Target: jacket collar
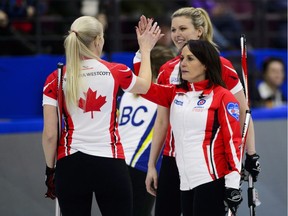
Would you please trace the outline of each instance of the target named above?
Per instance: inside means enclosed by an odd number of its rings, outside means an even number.
[[[214,87],[214,85],[212,85],[212,86],[208,88],[207,85],[208,87],[209,80],[203,80],[203,81],[192,83],[188,83],[188,92],[191,91],[201,91],[202,89],[201,97],[204,97],[210,94],[212,91]],[[187,91],[187,90],[185,90],[181,88],[179,88],[178,90],[177,88],[177,93],[186,93]]]

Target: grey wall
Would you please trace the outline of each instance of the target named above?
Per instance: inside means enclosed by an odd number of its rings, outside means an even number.
[[[27,134],[0,135],[0,216],[50,216],[55,215],[55,201],[43,197],[46,191],[45,180],[45,162],[41,142],[41,133],[31,133]],[[93,215],[102,215],[94,201],[93,211]]]
[[[255,185],[255,188],[257,188],[261,205],[256,208],[256,215],[263,216],[287,216],[287,120],[278,121],[274,120],[275,121],[255,121],[256,146],[258,155],[260,155],[261,171],[259,179]],[[249,215],[247,200],[247,182],[243,182],[243,188],[244,200],[239,211],[239,215],[244,216]]]
[[[44,172],[45,166],[44,157],[41,144],[41,133],[0,135],[0,215],[15,216],[48,216],[55,215],[55,202],[44,198],[46,188],[44,184]],[[256,215],[267,216],[275,215],[280,216],[287,216],[287,120],[274,120],[272,121],[255,121],[257,151],[261,158],[262,170],[258,181],[255,185],[258,190],[260,199],[262,203],[256,210]],[[244,200],[239,210],[239,216],[244,216],[249,215],[247,204],[247,197],[246,192],[248,183],[244,182],[243,187]],[[96,204],[93,205],[93,215],[101,216]]]

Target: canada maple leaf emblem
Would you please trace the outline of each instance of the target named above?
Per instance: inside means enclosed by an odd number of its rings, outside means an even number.
[[[90,87],[87,92],[86,94],[84,91],[84,94],[86,98],[86,100],[82,98],[79,99],[79,107],[84,110],[83,111],[84,113],[89,112],[91,112],[91,117],[93,120],[93,112],[96,111],[100,111],[101,107],[106,103],[106,96],[102,96],[100,95],[97,99],[97,91],[93,91]]]

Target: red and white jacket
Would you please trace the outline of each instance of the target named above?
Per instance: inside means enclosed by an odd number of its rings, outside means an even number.
[[[170,60],[160,67],[157,83],[165,85],[174,84],[174,85],[179,84],[179,77],[178,77],[180,62],[180,56],[176,56],[176,57]],[[220,56],[220,60],[222,64],[222,77],[228,89],[234,94],[238,92],[243,89],[243,88],[237,73],[230,61]],[[171,130],[171,126],[169,125],[167,132],[165,141],[165,145],[163,155],[173,157],[175,157],[175,153],[174,140],[173,134]],[[137,52],[133,60],[134,68],[136,75],[139,70],[141,61],[141,56],[140,52]]]
[[[147,94],[142,96],[159,105],[170,108],[170,123],[174,134],[175,142],[176,161],[180,177],[180,190],[190,190],[198,186],[212,181],[225,176],[225,187],[239,188],[241,163],[240,158],[241,137],[239,115],[239,105],[237,100],[229,90],[219,86],[213,86],[207,90],[208,79],[200,82],[189,84],[189,91],[185,90],[174,85],[166,85],[152,84]]]
[[[80,76],[82,87],[79,93],[80,96],[78,106],[73,111],[68,112],[65,102],[63,108],[63,112],[65,124],[61,136],[60,144],[58,148],[58,159],[74,153],[78,151],[91,155],[104,157],[125,159],[124,154],[118,131],[118,126],[116,112],[117,93],[120,86],[125,91],[129,91],[134,85],[136,81],[136,77],[130,69],[125,65],[116,63],[112,63],[101,60],[87,59],[82,62]],[[57,106],[57,71],[55,71],[48,76],[43,89],[43,105],[47,105]],[[64,72],[63,86],[65,98],[66,79],[66,75]]]

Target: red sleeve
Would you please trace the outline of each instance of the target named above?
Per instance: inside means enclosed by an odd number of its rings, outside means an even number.
[[[157,83],[163,85],[169,85],[170,83],[168,73],[169,75],[169,71],[167,70],[168,64],[168,62],[166,63],[160,67],[159,72],[157,79]]]
[[[157,79],[157,83],[160,84],[164,84],[162,85],[166,84],[165,74],[165,70],[163,71],[161,71],[158,76]]]
[[[116,63],[112,63],[103,61],[101,62],[106,65],[111,72],[113,76],[116,83],[118,83],[121,88],[128,91],[132,88],[136,81],[136,77],[132,71],[129,67],[123,64]]]
[[[157,83],[163,85],[167,85],[171,84],[170,79],[172,72],[175,70],[176,64],[177,66],[180,60],[180,58],[181,57],[177,56],[172,59],[168,61],[160,67],[159,72],[158,78],[157,79]]]
[[[236,98],[232,94],[232,93],[225,89],[223,89],[224,92],[222,98],[221,104],[219,110],[218,116],[221,128],[224,141],[225,151],[228,163],[230,164],[230,168],[234,171],[240,172],[240,167],[239,163],[241,151],[240,149],[241,145],[240,116],[240,107],[238,102]]]
[[[138,75],[140,70],[141,62],[141,55],[139,51],[137,52],[136,52],[134,57],[133,60],[134,73],[137,77]]]
[[[131,84],[133,80],[133,78],[136,79],[134,76],[134,75],[131,69],[125,65],[121,64],[119,64],[117,70],[119,70],[119,75],[120,87],[124,89],[130,88],[129,87]]]
[[[134,68],[134,72],[137,77],[138,75],[140,70],[141,62],[136,62],[133,64]]]
[[[220,57],[221,63],[222,74],[222,78],[224,81],[226,85],[228,90],[230,90],[234,88],[239,82],[239,78],[237,73],[235,69],[230,61],[222,57]]]
[[[45,82],[43,90],[43,96],[46,96],[55,100],[57,99],[57,70],[53,71],[50,75],[49,74]]]
[[[175,87],[171,85],[161,85],[152,83],[147,93],[141,96],[150,101],[162,106],[169,108],[174,97]]]

